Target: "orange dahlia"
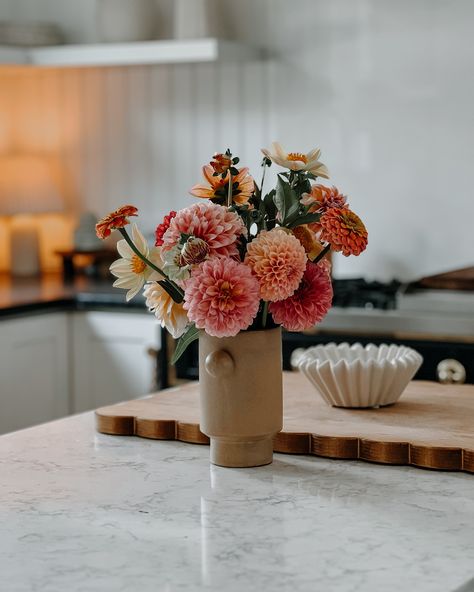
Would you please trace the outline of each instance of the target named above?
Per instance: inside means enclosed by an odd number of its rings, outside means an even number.
[[[105,239],[110,235],[112,230],[126,226],[130,223],[128,219],[129,216],[137,216],[139,210],[135,207],[130,205],[125,205],[101,219],[95,226],[97,236],[101,239]]]
[[[260,295],[262,299],[272,302],[285,299],[292,295],[298,287],[306,267],[307,257],[304,248],[296,237],[279,228],[268,231],[261,231],[257,237],[247,245],[247,252],[244,263],[250,267],[260,284]]]
[[[359,255],[366,248],[368,241],[368,233],[361,219],[353,212],[347,208],[330,208],[321,216],[320,223],[322,229],[320,236],[321,240],[330,243],[333,250],[342,252],[344,256],[355,255]]]
[[[191,188],[190,193],[196,197],[209,199],[221,205],[225,204],[228,192],[229,172],[225,177],[213,175],[214,171],[213,166],[205,165],[202,170],[205,178],[209,186],[197,184]],[[248,173],[248,167],[240,168],[238,174],[232,177],[232,190],[233,202],[242,205],[247,203],[253,192],[254,188],[254,180]]]

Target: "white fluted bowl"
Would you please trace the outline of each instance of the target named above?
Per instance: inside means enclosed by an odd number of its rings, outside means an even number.
[[[406,346],[369,344],[365,347],[358,343],[351,345],[331,343],[312,347],[298,352],[292,360],[293,364],[308,378],[329,405],[338,407],[361,408],[385,406],[396,402],[423,362],[422,356],[415,350]]]

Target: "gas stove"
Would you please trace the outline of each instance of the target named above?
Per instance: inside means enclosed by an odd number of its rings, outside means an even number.
[[[333,306],[345,308],[350,307],[390,310],[397,308],[397,293],[402,283],[395,279],[388,283],[384,283],[377,281],[368,281],[362,278],[354,278],[352,279],[333,279],[333,289],[334,293],[333,302]]]

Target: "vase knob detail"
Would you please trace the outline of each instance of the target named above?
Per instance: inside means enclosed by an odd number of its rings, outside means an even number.
[[[205,359],[205,367],[207,372],[214,377],[224,377],[232,374],[235,366],[233,357],[227,350],[216,350],[209,353]]]

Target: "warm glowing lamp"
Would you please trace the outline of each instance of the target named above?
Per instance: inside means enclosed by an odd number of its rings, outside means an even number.
[[[37,275],[40,271],[39,252],[39,239],[35,215],[56,212],[64,209],[57,164],[56,160],[49,157],[29,155],[7,155],[0,157],[0,216],[6,216],[11,217],[11,274],[21,276]]]

